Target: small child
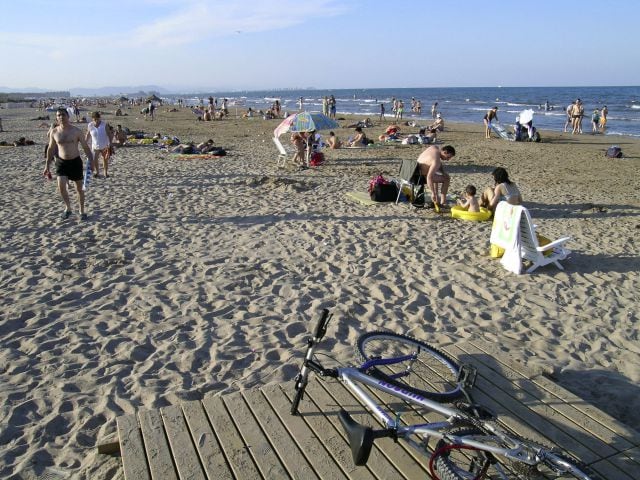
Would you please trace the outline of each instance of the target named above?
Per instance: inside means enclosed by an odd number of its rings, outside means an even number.
[[[597,109],[595,109],[591,117],[592,129],[592,133],[594,134],[598,133],[599,129],[600,119],[600,111]]]
[[[465,195],[466,201],[462,202],[461,200],[458,200],[458,204],[462,206],[466,210],[470,212],[480,212],[480,209],[478,200],[476,197],[476,187],[472,185],[468,185],[465,189]]]

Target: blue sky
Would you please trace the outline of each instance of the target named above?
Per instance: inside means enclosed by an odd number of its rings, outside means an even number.
[[[62,0],[0,0],[1,23],[0,32],[0,86],[18,88],[71,89],[81,87],[156,85],[178,92],[202,89],[345,88],[476,86],[551,86],[640,85],[639,34],[640,3],[635,0],[540,0],[527,2],[499,0],[488,2],[469,0],[127,0],[88,1]]]

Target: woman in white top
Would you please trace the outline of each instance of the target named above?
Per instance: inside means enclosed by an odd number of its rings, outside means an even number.
[[[522,197],[518,188],[514,182],[510,181],[506,169],[498,166],[492,173],[496,185],[493,188],[489,187],[483,192],[480,203],[481,206],[493,211],[500,201],[506,201],[513,205],[520,205],[522,202]]]

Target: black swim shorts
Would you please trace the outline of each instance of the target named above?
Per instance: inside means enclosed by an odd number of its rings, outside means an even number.
[[[57,158],[55,164],[55,171],[57,176],[66,177],[70,180],[74,181],[78,181],[83,179],[83,163],[81,157],[79,157],[69,160],[64,160],[60,158]]]

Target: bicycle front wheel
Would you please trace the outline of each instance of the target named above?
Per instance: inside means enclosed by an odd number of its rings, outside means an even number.
[[[405,335],[388,332],[377,331],[363,334],[357,339],[357,352],[360,360],[363,364],[373,360],[394,360],[391,364],[370,366],[367,370],[368,373],[393,385],[411,392],[439,402],[450,402],[462,396],[462,390],[457,381],[459,370],[458,364],[446,354],[424,342]]]
[[[448,443],[442,439],[436,446],[432,460],[433,467],[441,480],[474,480],[478,478],[489,480],[505,479],[558,480],[602,480],[591,469],[569,456],[546,449],[548,453],[538,464],[532,465],[485,453],[481,450]],[[484,434],[480,431],[475,429],[467,430],[462,429],[450,432],[459,437],[463,437],[490,446],[506,448],[506,447],[497,437]],[[531,444],[534,450],[539,450],[541,446]],[[523,443],[530,443],[523,439]]]

